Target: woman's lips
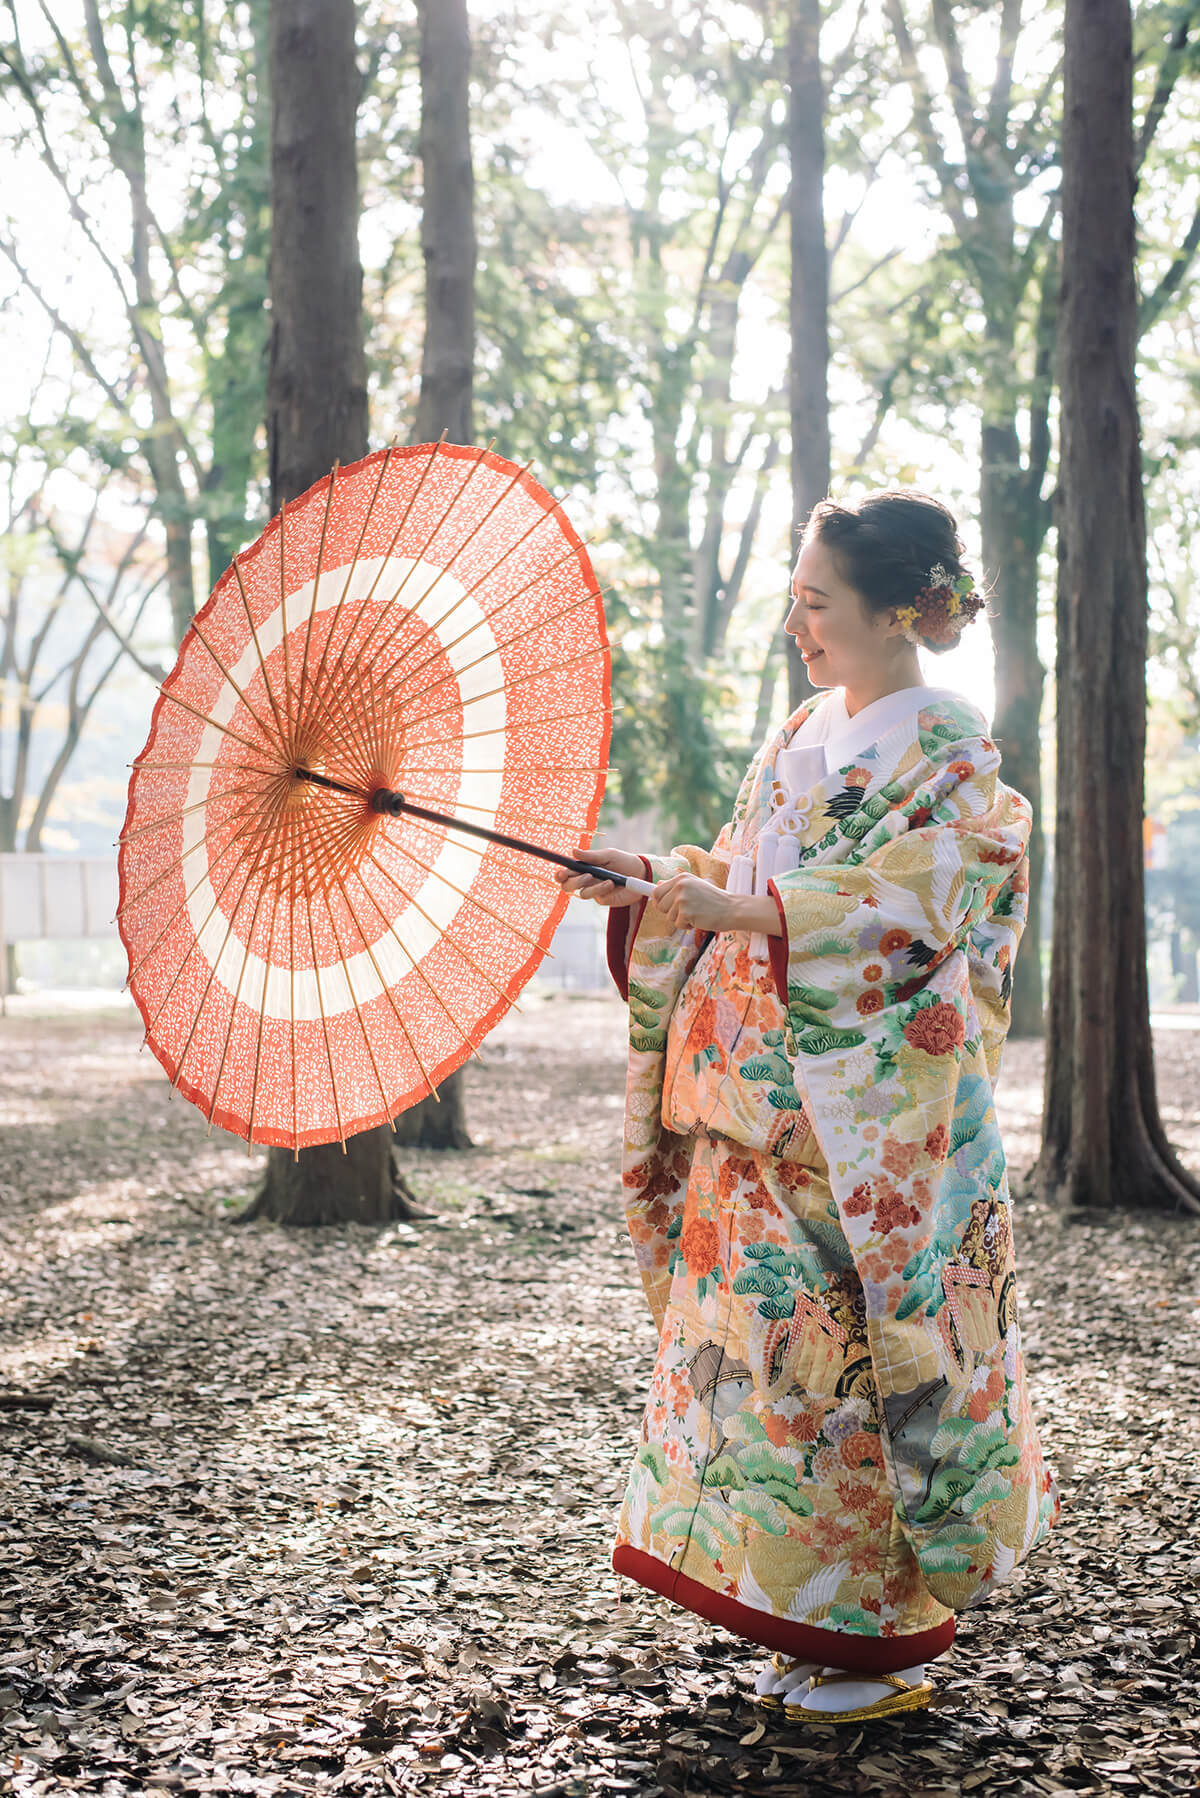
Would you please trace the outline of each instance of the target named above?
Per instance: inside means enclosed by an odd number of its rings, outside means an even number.
[[[812,650],[801,650],[802,658],[807,664],[816,661],[824,652],[818,649]]]

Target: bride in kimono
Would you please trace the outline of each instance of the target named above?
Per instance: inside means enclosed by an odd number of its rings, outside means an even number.
[[[590,856],[616,878],[562,877],[565,888],[609,907],[609,961],[631,1011],[623,1177],[628,1225],[659,1340],[641,1439],[619,1515],[615,1570],[775,1654],[757,1678],[758,1702],[804,1724],[872,1719],[926,1706],[933,1690],[925,1668],[950,1648],[958,1612],[983,1601],[1050,1532],[1059,1504],[1030,1410],[1020,1345],[1008,1187],[991,1097],[1009,1017],[1012,965],[1026,913],[1029,804],[1000,780],[1000,755],[977,708],[954,692],[924,684],[917,650],[950,648],[983,602],[963,564],[953,516],[923,494],[878,492],[851,509],[823,501],[812,514],[795,567],[787,624],[817,689],[755,758],[714,849],[684,846],[661,858],[614,851]],[[621,886],[623,876],[654,882],[650,900]]]

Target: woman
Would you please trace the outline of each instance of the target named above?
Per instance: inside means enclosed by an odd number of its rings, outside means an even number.
[[[624,1180],[629,1227],[660,1340],[641,1440],[619,1521],[615,1569],[776,1653],[757,1681],[759,1701],[799,1722],[859,1721],[923,1707],[933,1691],[924,1668],[952,1644],[956,1612],[983,1600],[1049,1532],[1059,1508],[1029,1407],[1020,1348],[1005,1164],[992,1104],[1027,893],[1028,803],[999,780],[999,755],[979,712],[957,694],[924,685],[917,648],[948,649],[983,603],[963,566],[953,516],[920,493],[877,493],[853,509],[821,502],[804,533],[787,624],[818,689],[755,760],[713,852],[686,846],[661,859],[613,851],[590,858],[615,874],[653,879],[654,900],[637,900],[616,882],[564,876],[565,888],[610,907],[610,961],[631,1007]]]

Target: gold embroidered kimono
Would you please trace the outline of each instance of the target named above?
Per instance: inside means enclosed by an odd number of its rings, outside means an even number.
[[[999,754],[968,702],[939,692],[803,795],[788,795],[778,775],[780,753],[825,697],[805,705],[751,766],[729,823],[711,854],[688,846],[651,864],[655,879],[686,869],[722,884],[767,829],[794,839],[770,887],[786,934],[774,939],[673,930],[654,906],[611,914],[610,940],[631,1007],[624,1180],[629,1229],[660,1339],[638,1452],[620,1513],[614,1568],[766,1646],[871,1671],[931,1658],[953,1639],[954,1612],[983,1600],[1048,1533],[1059,1507],[1029,1406],[1020,1346],[1007,1177],[992,1102],[1026,900],[1027,803],[999,781]]]

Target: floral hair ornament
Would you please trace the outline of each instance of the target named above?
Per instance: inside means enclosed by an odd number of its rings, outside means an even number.
[[[896,616],[906,639],[915,645],[949,645],[956,641],[962,630],[982,609],[984,601],[969,573],[965,572],[953,578],[940,562],[930,570],[928,583],[908,605],[896,609]]]

